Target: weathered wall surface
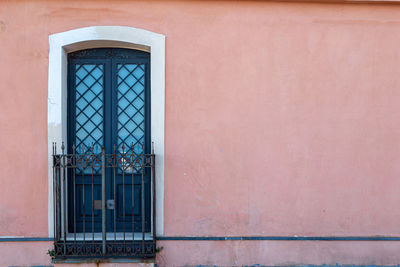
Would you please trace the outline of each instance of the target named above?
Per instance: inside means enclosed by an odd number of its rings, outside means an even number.
[[[303,3],[275,3],[260,1],[75,1],[1,1],[0,6],[0,146],[0,236],[20,236],[43,237],[48,235],[47,216],[47,108],[48,34],[94,25],[123,25],[145,29],[166,35],[166,95],[164,236],[204,236],[283,235],[346,236],[399,235],[400,169],[400,6],[390,5],[311,4]],[[400,262],[399,242],[240,242],[181,242],[164,241],[160,265],[212,264],[363,263],[387,264]],[[15,243],[12,251],[23,250],[24,244]],[[41,246],[36,253],[45,253]],[[5,251],[2,243],[0,253]]]

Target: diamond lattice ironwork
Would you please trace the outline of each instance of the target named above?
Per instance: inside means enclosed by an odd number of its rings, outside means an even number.
[[[104,79],[104,69],[103,65],[95,64],[78,64],[75,69],[76,105],[75,113],[76,119],[75,129],[76,133],[75,138],[75,142],[77,150],[77,153],[84,153],[92,146],[99,147],[103,146],[103,121],[104,113],[103,109]]]
[[[145,68],[144,64],[118,64],[118,124],[118,150],[122,151],[123,144],[125,147],[124,151],[128,152],[133,144],[134,147],[134,152],[138,154],[142,153],[142,145],[144,144],[145,128]]]

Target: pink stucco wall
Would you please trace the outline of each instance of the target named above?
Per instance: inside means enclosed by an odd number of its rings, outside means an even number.
[[[1,1],[0,6],[0,170],[0,236],[19,236],[44,237],[48,235],[47,216],[47,108],[48,34],[94,25],[123,25],[145,29],[166,35],[166,95],[164,236],[200,236],[283,235],[346,236],[399,235],[400,169],[400,5],[374,5],[279,3],[264,1],[112,1],[10,1]],[[350,263],[400,263],[399,243],[393,242],[224,242],[181,242],[163,241],[162,264],[169,265],[199,264],[219,264]],[[23,250],[25,243],[13,243],[11,250],[0,243],[0,252]],[[187,250],[185,259],[180,258],[183,250]],[[36,253],[45,253],[41,246]]]

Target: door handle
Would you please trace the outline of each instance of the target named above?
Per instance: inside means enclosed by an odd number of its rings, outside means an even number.
[[[115,201],[113,200],[107,200],[106,203],[106,208],[110,210],[113,210],[115,207]]]

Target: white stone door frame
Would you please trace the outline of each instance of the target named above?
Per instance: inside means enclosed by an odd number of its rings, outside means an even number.
[[[62,141],[67,142],[67,53],[88,48],[113,47],[137,49],[150,52],[151,78],[151,141],[154,142],[154,148],[156,156],[156,235],[163,235],[164,180],[164,142],[165,108],[165,37],[164,35],[137,28],[122,26],[94,26],[90,27],[81,28],[59,33],[53,34],[49,36],[49,65],[48,88],[48,190],[48,228],[49,237],[54,237],[53,186],[52,155],[52,143],[56,141],[59,147]]]

